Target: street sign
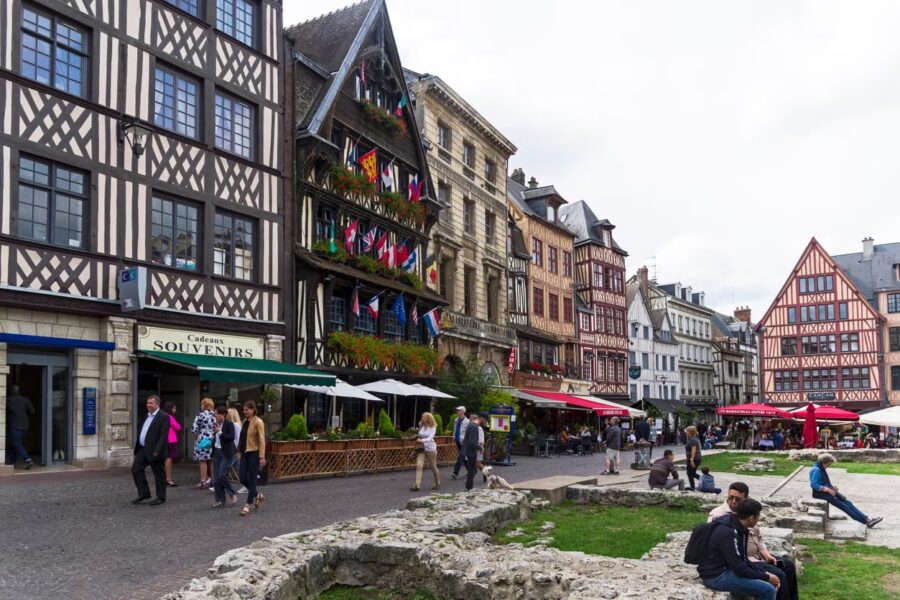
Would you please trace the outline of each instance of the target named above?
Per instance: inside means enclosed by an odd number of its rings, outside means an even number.
[[[96,422],[97,412],[96,408],[97,400],[97,389],[93,387],[84,387],[82,390],[82,435],[96,435]]]
[[[119,272],[118,282],[118,286],[121,310],[126,312],[143,309],[145,304],[147,284],[147,271],[146,267],[131,267],[123,269]]]
[[[636,379],[640,378],[642,370],[641,366],[635,365],[630,366],[628,372],[630,379]]]

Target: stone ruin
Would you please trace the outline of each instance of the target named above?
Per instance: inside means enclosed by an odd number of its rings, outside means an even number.
[[[801,461],[816,461],[819,454],[827,452],[836,458],[838,462],[837,468],[840,468],[839,463],[844,462],[875,463],[900,463],[900,449],[857,449],[835,450],[811,449],[804,449],[800,450],[791,450],[788,455],[790,460]]]
[[[735,471],[750,472],[773,472],[775,469],[775,461],[768,458],[754,457],[749,459],[749,461],[745,463],[739,464],[734,467]]]
[[[727,600],[730,595],[703,588],[694,567],[681,562],[688,532],[675,533],[639,560],[606,557],[557,550],[541,545],[526,547],[519,544],[497,545],[492,538],[503,525],[528,518],[532,509],[546,505],[519,491],[481,490],[453,495],[437,495],[411,500],[405,509],[336,523],[322,528],[263,539],[247,547],[229,551],[217,558],[205,577],[193,580],[185,589],[166,595],[163,600],[246,600],[251,599],[294,600],[315,598],[333,585],[368,586],[411,594],[417,589],[426,589],[442,599],[486,600],[491,599],[529,600],[548,599],[583,600],[601,598],[663,598],[671,600]],[[686,498],[695,497],[701,503],[710,499],[699,494],[572,485],[567,493],[574,502],[608,505],[681,505]],[[793,529],[810,518],[809,509],[822,510],[800,502],[766,500],[764,537],[773,551],[794,555]]]

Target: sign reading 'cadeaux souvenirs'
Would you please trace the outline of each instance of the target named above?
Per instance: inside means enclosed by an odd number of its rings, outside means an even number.
[[[180,353],[198,355],[257,359],[264,359],[264,345],[263,338],[259,337],[230,335],[214,332],[175,329],[147,326],[140,326],[138,336],[138,350],[144,350]]]

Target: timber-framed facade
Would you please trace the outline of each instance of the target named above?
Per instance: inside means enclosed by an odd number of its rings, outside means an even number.
[[[280,360],[284,330],[281,288],[283,281],[282,146],[281,1],[260,0],[241,7],[209,0],[184,9],[164,0],[133,0],[126,3],[109,0],[10,0],[3,5],[0,62],[0,308],[6,337],[0,378],[0,395],[12,381],[29,377],[25,362],[44,355],[56,404],[46,406],[41,441],[42,462],[117,463],[129,461],[140,397],[160,390],[158,369],[142,378],[140,360],[133,355],[148,327],[213,338],[238,334],[259,345],[258,355]],[[147,269],[145,308],[124,315],[118,303],[117,277],[127,267]],[[96,389],[96,433],[89,433],[75,391]],[[179,401],[191,405],[199,387]],[[190,418],[195,405],[180,413]]]

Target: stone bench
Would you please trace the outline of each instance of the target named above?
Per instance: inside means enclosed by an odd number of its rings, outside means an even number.
[[[598,482],[598,476],[587,476],[583,477],[573,476],[555,476],[522,482],[513,485],[514,489],[521,491],[529,491],[533,495],[541,498],[547,501],[552,505],[557,505],[564,501],[567,497],[567,490],[570,486],[577,485],[596,485]]]

